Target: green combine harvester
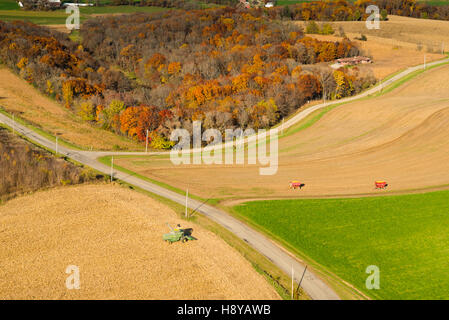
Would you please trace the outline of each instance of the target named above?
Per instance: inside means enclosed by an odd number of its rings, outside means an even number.
[[[191,236],[193,229],[191,228],[184,229],[180,228],[180,227],[179,223],[175,229],[173,229],[167,222],[167,225],[171,231],[171,232],[167,233],[163,235],[163,240],[168,242],[170,244],[174,242],[180,241],[184,243],[190,240],[195,240],[197,239]]]

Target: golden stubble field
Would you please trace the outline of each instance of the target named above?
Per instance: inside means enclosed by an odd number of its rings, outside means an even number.
[[[364,34],[368,36],[372,36],[390,40],[393,45],[396,41],[399,45],[404,45],[408,43],[411,48],[417,48],[418,44],[422,45],[422,51],[434,51],[440,53],[442,43],[444,43],[446,52],[449,51],[449,21],[434,20],[428,19],[420,19],[390,15],[387,21],[380,21],[380,29],[374,29],[370,30],[366,28],[365,22],[335,22],[336,29],[341,25],[349,36]]]
[[[389,183],[391,191],[400,192],[410,191],[414,189],[439,188],[449,184],[449,81],[449,66],[444,66],[426,72],[389,93],[379,97],[359,101],[337,107],[328,112],[316,123],[310,127],[279,140],[279,168],[277,174],[270,176],[260,176],[257,166],[219,165],[190,165],[174,166],[169,159],[160,156],[148,157],[128,157],[114,160],[116,164],[157,180],[166,182],[181,189],[189,188],[189,192],[205,197],[228,199],[237,198],[284,198],[338,196],[376,194],[384,192],[374,190],[374,180],[386,179]],[[290,180],[299,180],[307,185],[300,191],[288,190]]]
[[[392,74],[411,66],[419,65],[424,63],[424,55],[427,62],[438,60],[443,58],[442,51],[444,45],[445,52],[449,52],[449,21],[442,21],[423,19],[418,19],[395,16],[389,16],[389,21],[382,21],[378,30],[375,29],[371,30],[367,29],[365,22],[332,22],[331,24],[336,32],[333,36],[315,35],[307,35],[322,40],[337,41],[343,39],[339,36],[337,36],[339,27],[343,27],[346,35],[357,44],[364,54],[372,57],[374,63],[367,66],[361,66],[361,68],[368,68],[372,69],[374,74],[377,79],[382,79]],[[361,34],[367,35],[368,41],[361,41],[354,39],[361,37]],[[306,23],[302,22],[292,22],[303,26],[305,30]]]
[[[280,299],[273,288],[252,267],[241,255],[212,233],[194,224],[181,221],[171,209],[144,195],[115,185],[85,185],[70,187],[64,187],[36,193],[11,200],[0,207],[0,299]],[[162,241],[162,234],[168,232],[166,222],[194,228],[193,235],[200,240],[186,243],[175,243],[170,245]],[[67,290],[65,284],[68,275],[64,272],[69,264],[79,266],[81,286],[80,290]]]

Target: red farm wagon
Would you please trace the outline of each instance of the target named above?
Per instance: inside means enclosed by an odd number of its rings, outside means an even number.
[[[299,189],[297,188],[302,189],[305,185],[305,184],[298,181],[291,181],[290,184],[290,189]]]
[[[388,183],[385,181],[375,181],[375,188],[378,189],[386,189],[388,187]]]

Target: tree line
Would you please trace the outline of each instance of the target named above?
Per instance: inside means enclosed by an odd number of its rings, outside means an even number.
[[[101,181],[104,177],[96,174],[93,170],[79,167],[71,163],[53,156],[50,153],[36,147],[30,143],[18,138],[10,133],[7,129],[0,127],[0,203],[13,197],[24,193],[55,186]]]
[[[371,5],[375,5],[379,7],[382,20],[386,20],[389,14],[417,18],[427,18],[441,20],[449,20],[449,5],[437,5],[426,2],[420,2],[416,0],[358,0],[351,2],[344,0],[327,1],[321,0],[322,1],[304,2],[282,7],[277,7],[265,9],[271,18],[292,20],[311,21],[309,20],[322,21],[365,21],[369,14],[366,13],[366,8]]]
[[[372,5],[377,5],[381,10],[382,19],[386,19],[388,14],[417,18],[425,18],[441,20],[449,20],[449,5],[444,5],[414,0],[357,0],[353,2],[342,0],[322,0],[318,1],[304,2],[283,6],[277,6],[270,8],[260,8],[273,19],[283,19],[307,21],[313,20],[318,21],[364,21],[368,16],[365,11],[367,6]],[[138,1],[130,0],[112,0],[111,5],[118,5],[153,6],[171,8],[179,8],[188,10],[201,9],[204,4],[212,4],[235,7],[239,5],[240,2],[236,0],[204,0],[200,3],[196,1],[186,0],[142,0]],[[25,10],[53,10],[58,7],[46,0],[21,0]],[[101,4],[99,0],[94,0],[94,4],[100,6]],[[270,2],[266,0],[263,2]]]
[[[370,5],[377,5],[381,11],[381,16],[383,20],[387,19],[388,14],[417,18],[425,18],[441,20],[449,20],[449,5],[433,4],[432,3],[414,0],[358,0],[354,1],[338,0],[329,1],[327,0],[304,2],[283,6],[277,6],[270,8],[262,8],[262,10],[273,19],[281,19],[307,21],[364,21],[368,16],[365,9]],[[199,8],[198,3],[185,0],[144,0],[137,5],[145,5],[175,8]],[[212,3],[229,6],[235,6],[239,4],[239,1],[231,0],[205,0],[204,3]],[[125,0],[115,0],[117,1],[128,2]]]
[[[409,17],[418,18],[442,20],[449,20],[449,5],[433,5],[432,3],[424,2],[419,2],[415,0],[376,0],[375,3],[377,5],[383,10],[387,11],[389,14]],[[362,1],[366,3],[366,0]]]

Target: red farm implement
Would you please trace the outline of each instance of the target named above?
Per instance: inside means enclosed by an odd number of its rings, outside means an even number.
[[[305,185],[305,184],[298,181],[291,181],[290,184],[290,189],[299,189],[297,188],[302,189]]]
[[[378,189],[386,189],[388,187],[388,183],[385,181],[375,181],[375,188]]]

